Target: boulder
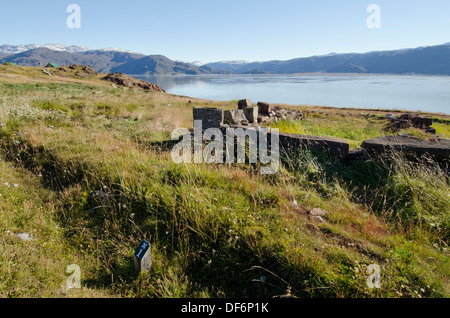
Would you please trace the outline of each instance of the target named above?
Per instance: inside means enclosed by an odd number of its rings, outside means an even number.
[[[145,90],[148,90],[160,92],[165,92],[164,90],[157,85],[152,83],[147,82],[139,79],[134,78],[128,75],[121,73],[111,73],[102,78],[104,80],[109,81],[117,85],[119,85],[127,87],[136,87],[141,88]]]

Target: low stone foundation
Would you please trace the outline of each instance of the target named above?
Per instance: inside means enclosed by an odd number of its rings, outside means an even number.
[[[364,141],[361,146],[362,150],[350,152],[349,144],[343,139],[315,136],[311,136],[283,133],[279,133],[280,148],[285,150],[292,151],[303,149],[316,149],[324,151],[334,156],[350,160],[364,158],[366,153],[383,153],[390,150],[413,153],[419,157],[429,153],[437,162],[450,161],[450,140],[439,138],[433,142],[407,136],[386,136]],[[260,120],[261,111],[259,111],[259,106],[254,107],[249,99],[239,101],[238,109],[225,111],[214,108],[194,108],[193,114],[195,120],[202,120],[202,129],[205,130],[209,128],[220,128],[224,131],[228,127],[233,128],[254,129],[259,130],[263,125],[269,123]],[[264,112],[268,111],[274,115],[270,118],[291,118],[296,120],[298,115],[297,111],[289,111],[276,106],[271,110],[271,105],[259,102],[258,104],[264,108]],[[430,128],[431,119],[414,116],[403,116],[399,121],[409,125],[412,121],[413,126]],[[293,117],[287,117],[290,113]]]
[[[227,127],[232,128],[254,129],[258,130],[261,126],[257,124],[258,107],[249,106],[239,109],[224,111],[220,109],[212,108],[194,108],[193,114],[194,120],[202,120],[202,129],[205,130],[209,128],[220,128],[224,131]],[[344,140],[336,138],[331,138],[315,136],[308,136],[293,134],[279,133],[280,147],[285,150],[293,151],[303,149],[317,149],[328,153],[333,156],[344,158],[349,154],[349,144]],[[251,105],[250,100],[242,100],[241,106],[245,104]]]
[[[439,139],[433,142],[424,140],[418,138],[406,136],[385,136],[378,138],[367,140],[362,143],[362,147],[369,152],[376,153],[383,153],[394,150],[406,153],[412,153],[419,157],[427,154],[432,156],[437,161],[441,162],[446,161],[450,161],[450,139]]]
[[[279,133],[280,146],[286,149],[315,149],[324,151],[328,153],[333,156],[341,158],[345,158],[349,153],[349,144],[345,140],[336,138],[331,138],[315,136],[309,136],[283,133]]]

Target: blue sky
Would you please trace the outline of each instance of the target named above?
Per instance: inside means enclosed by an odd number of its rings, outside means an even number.
[[[15,0],[2,2],[0,9],[0,44],[63,43],[70,45],[88,46],[94,49],[113,47],[149,54],[161,54],[175,60],[211,62],[225,60],[241,60],[254,61],[279,60],[325,54],[332,52],[342,53],[407,48],[440,44],[450,42],[450,0],[419,1],[415,0],[276,0],[158,0],[88,0]],[[78,4],[81,9],[81,29],[69,29],[65,21],[69,15],[65,10],[69,4]],[[381,29],[368,29],[366,21],[370,14],[366,10],[370,4],[377,4],[381,10]]]

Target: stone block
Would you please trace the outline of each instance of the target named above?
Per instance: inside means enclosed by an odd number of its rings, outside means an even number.
[[[271,110],[270,105],[270,104],[263,102],[258,102],[257,105],[259,108],[259,113],[261,114],[265,114],[263,115],[269,114]]]
[[[197,120],[201,120],[202,122],[202,129],[205,130],[209,128],[220,128],[222,125],[224,121],[224,114],[223,110],[214,108],[194,108],[193,111],[193,115],[194,121]]]
[[[239,109],[235,110],[230,110],[224,111],[224,118],[223,122],[224,124],[233,125],[239,125],[248,121],[243,109]]]
[[[349,144],[343,139],[323,137],[299,135],[295,134],[279,133],[279,138],[280,146],[285,149],[290,149],[294,150],[301,149],[317,149],[328,153],[333,156],[344,158],[348,155],[349,151]]]
[[[256,123],[258,118],[258,107],[248,107],[243,109],[245,116],[247,119],[249,123]]]
[[[435,158],[436,161],[450,161],[450,139],[439,139],[438,141],[432,142],[415,137],[403,136],[393,136],[391,135],[367,140],[362,143],[362,147],[369,152],[378,153],[384,153],[390,151],[398,151],[406,153],[412,153],[419,157],[427,154]]]
[[[243,109],[247,107],[251,107],[252,106],[252,102],[248,99],[243,99],[238,102],[238,109]]]
[[[413,119],[412,117],[412,122],[414,126],[414,127],[418,128],[422,128],[423,129],[428,126],[430,126],[434,123],[433,122],[432,118],[424,117],[414,117]]]

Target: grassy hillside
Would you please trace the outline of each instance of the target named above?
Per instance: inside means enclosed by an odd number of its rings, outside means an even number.
[[[12,54],[4,57],[0,57],[0,64],[8,62],[12,62],[22,66],[36,66],[40,65],[45,66],[50,62],[60,65],[70,65],[75,64],[90,65],[96,70],[103,73],[111,73],[120,72],[128,74],[213,74],[228,73],[221,71],[216,71],[206,66],[202,66],[198,67],[188,63],[173,61],[164,56],[158,55],[151,55],[147,56],[142,54],[124,52],[97,50],[93,50],[82,52],[76,52],[56,51],[46,48],[38,48],[16,54]]]
[[[179,127],[192,128],[192,106],[235,108],[235,101],[212,102],[134,88],[115,87],[97,77],[86,79],[45,75],[40,68],[0,66],[0,271],[0,296],[9,297],[270,297],[284,295],[295,297],[449,297],[449,241],[450,205],[448,172],[433,162],[407,162],[400,153],[393,157],[373,157],[367,160],[344,163],[320,153],[304,151],[293,157],[283,156],[281,169],[276,175],[260,175],[258,165],[177,165],[171,161],[169,141],[172,131]],[[336,109],[333,116],[309,118],[324,123],[313,127],[308,121],[281,123],[283,129],[318,133],[347,138],[356,146],[361,138],[384,134],[380,123],[364,116],[344,119]],[[151,243],[153,263],[151,273],[135,274],[132,254],[143,238]],[[68,289],[66,267],[76,263],[81,269],[81,289]],[[367,267],[375,263],[381,267],[381,288],[369,289]],[[306,213],[314,207],[329,211],[319,223]],[[30,234],[34,240],[26,241],[15,236],[20,233]],[[441,129],[448,131],[448,123],[443,120]]]

